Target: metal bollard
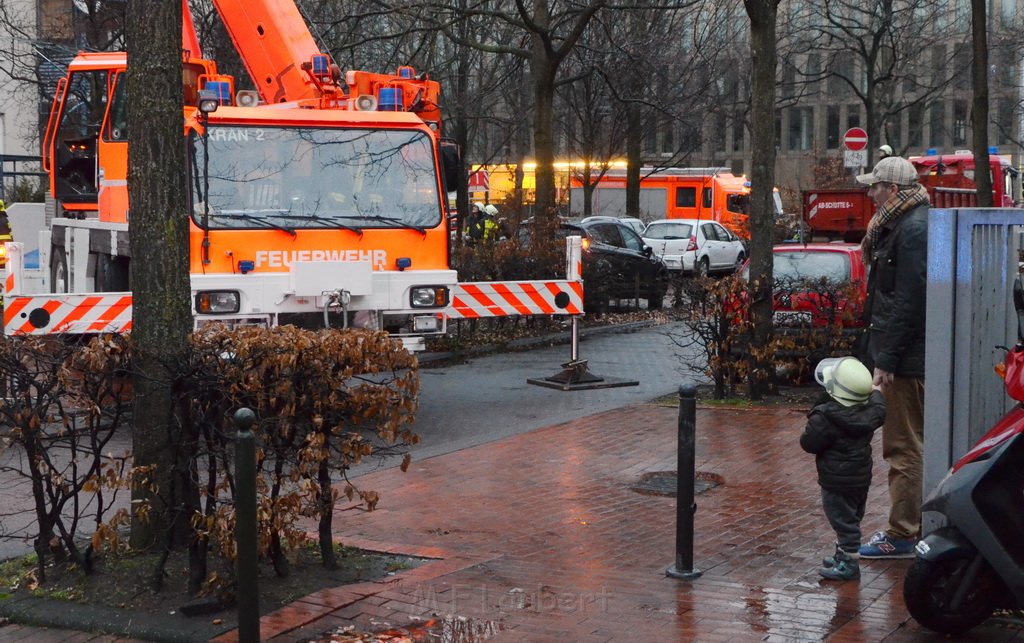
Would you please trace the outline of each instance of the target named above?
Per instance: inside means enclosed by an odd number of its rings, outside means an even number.
[[[255,439],[251,430],[256,418],[254,412],[246,407],[235,412],[233,419],[237,431],[236,440],[235,478],[236,484],[236,530],[237,556],[236,565],[238,608],[238,640],[242,643],[257,643],[260,639],[260,616],[259,612],[256,501]]]
[[[666,569],[666,575],[673,578],[689,580],[698,578],[703,573],[693,567],[694,519],[696,508],[694,499],[696,411],[696,387],[690,383],[679,386],[678,446],[677,451],[677,500],[676,523],[676,545],[675,564]]]

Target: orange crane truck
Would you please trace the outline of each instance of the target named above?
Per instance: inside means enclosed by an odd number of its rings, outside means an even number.
[[[276,0],[215,0],[215,5],[257,89],[235,92],[234,78],[218,73],[215,63],[202,57],[187,5],[183,0],[183,149],[187,162],[190,203],[182,204],[182,215],[190,217],[189,259],[195,325],[215,320],[230,324],[359,326],[390,331],[411,350],[423,349],[425,336],[444,334],[448,318],[525,314],[582,313],[582,286],[578,279],[538,284],[460,284],[450,265],[445,185],[460,166],[457,148],[442,139],[438,83],[404,66],[393,75],[340,70],[317,47],[295,4]],[[131,137],[125,117],[125,53],[79,53],[58,84],[43,142],[43,158],[58,213],[40,237],[41,278],[25,280],[18,244],[13,244],[4,291],[5,334],[126,332],[131,328],[131,263],[128,239],[132,231],[127,186],[127,152]],[[42,283],[44,292],[30,293],[28,283]]]

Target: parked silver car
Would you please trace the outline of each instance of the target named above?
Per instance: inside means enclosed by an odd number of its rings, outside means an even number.
[[[650,222],[643,233],[643,240],[663,261],[668,269],[694,273],[703,276],[713,273],[730,273],[736,271],[744,262],[747,255],[745,245],[740,238],[715,221],[692,219],[667,219]]]

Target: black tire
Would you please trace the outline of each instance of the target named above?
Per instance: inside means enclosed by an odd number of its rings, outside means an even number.
[[[63,294],[70,292],[70,277],[68,269],[67,257],[63,248],[57,247],[51,248],[50,273],[51,292]]]
[[[733,272],[738,274],[742,268],[746,258],[744,253],[741,250],[738,254]]]
[[[963,551],[963,555],[953,555],[934,562],[917,558],[907,572],[904,584],[904,597],[907,608],[912,617],[922,625],[934,631],[945,634],[954,634],[964,632],[985,621],[997,607],[997,600],[1002,590],[1002,583],[986,561],[958,612],[951,612],[949,604],[959,585],[959,580],[973,559],[973,553]]]
[[[709,261],[708,257],[702,257],[698,262],[696,269],[696,273],[697,277],[702,278],[708,277],[710,272]]]

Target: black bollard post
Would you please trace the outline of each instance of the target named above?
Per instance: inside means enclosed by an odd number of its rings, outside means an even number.
[[[258,587],[258,569],[256,502],[255,441],[251,428],[255,420],[255,413],[247,408],[240,408],[234,415],[233,420],[237,430],[235,462],[236,497],[236,531],[237,555],[236,566],[238,609],[238,640],[242,643],[258,643],[260,639],[260,621]]]
[[[696,411],[696,387],[690,383],[679,386],[678,442],[677,453],[677,500],[676,523],[676,545],[675,564],[666,569],[666,575],[673,578],[689,580],[698,578],[703,573],[693,567],[694,519],[696,508],[694,499]]]

